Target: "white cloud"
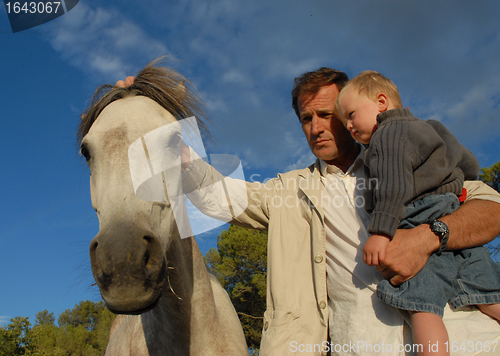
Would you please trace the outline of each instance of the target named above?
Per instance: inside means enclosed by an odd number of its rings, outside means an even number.
[[[297,159],[295,163],[292,164],[285,167],[284,171],[287,172],[293,170],[306,168],[307,167],[314,163],[316,158],[315,157],[312,153],[313,152],[309,152],[302,155]]]
[[[486,0],[479,6],[473,2],[457,5],[453,0],[434,3],[386,1],[383,7],[370,1],[357,2],[323,1],[291,3],[287,1],[259,2],[234,2],[227,0],[216,0],[209,2],[183,0],[169,4],[159,0],[153,0],[150,6],[141,8],[141,15],[135,19],[130,12],[128,17],[113,9],[94,7],[81,3],[67,15],[56,21],[49,35],[51,43],[70,62],[87,71],[101,75],[108,82],[137,72],[132,63],[144,63],[167,52],[167,46],[181,60],[180,69],[199,89],[217,125],[214,137],[219,144],[218,152],[236,154],[250,167],[271,167],[281,170],[310,164],[308,147],[292,110],[290,96],[294,77],[324,65],[345,71],[351,76],[367,69],[379,70],[395,81],[400,89],[404,104],[423,119],[436,118],[444,122],[460,139],[479,140],[482,133],[491,138],[498,137],[499,125],[493,119],[499,116],[500,80],[500,29],[498,25],[500,2]],[[474,122],[468,133],[460,135],[460,128]]]
[[[9,316],[0,316],[0,326],[4,324],[6,324],[10,322],[11,317]]]
[[[311,151],[303,134],[295,135],[288,131],[284,136],[284,145],[289,151],[290,155],[294,162],[284,167],[284,171],[287,171],[306,168],[315,162],[316,158]],[[297,124],[298,121],[292,123]]]
[[[240,71],[233,69],[235,68],[229,70],[222,76],[221,80],[228,83],[234,83],[245,84],[245,82],[248,82],[248,78]]]
[[[146,32],[115,9],[93,8],[86,3],[81,2],[73,10],[59,19],[50,23],[46,28],[48,29],[47,36],[54,49],[71,63],[87,72],[98,75],[107,81],[111,78],[119,80],[134,73],[135,69],[132,64],[136,61],[144,63],[144,58],[153,59],[160,56],[169,54],[165,45],[149,36]]]
[[[500,132],[500,119],[498,121],[500,101],[500,75],[493,73],[489,78],[485,78],[479,82],[464,83],[463,87],[459,92],[454,88],[449,88],[453,95],[441,94],[427,100],[418,105],[418,115],[423,119],[431,119],[443,122],[458,139],[462,143],[467,147],[472,144],[490,139],[498,136]]]
[[[227,112],[228,108],[227,104],[224,100],[217,96],[212,94],[212,93],[201,92],[199,95],[202,97],[205,105],[211,112]]]

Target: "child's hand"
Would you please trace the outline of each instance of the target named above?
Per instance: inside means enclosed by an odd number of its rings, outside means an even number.
[[[380,261],[384,259],[387,246],[390,242],[390,238],[386,235],[372,234],[368,239],[364,246],[363,251],[363,259],[366,264],[371,266],[374,265],[378,266]]]

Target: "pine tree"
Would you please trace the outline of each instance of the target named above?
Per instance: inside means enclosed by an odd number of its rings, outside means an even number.
[[[500,161],[490,167],[486,167],[481,169],[481,172],[479,176],[480,180],[481,180],[490,186],[498,192],[500,192]]]
[[[267,246],[267,233],[230,225],[227,231],[223,231],[218,237],[217,250],[212,248],[206,253],[205,260],[212,272],[217,278],[223,287],[228,293],[242,324],[248,346],[256,354],[260,345],[263,323],[263,316],[266,306]]]

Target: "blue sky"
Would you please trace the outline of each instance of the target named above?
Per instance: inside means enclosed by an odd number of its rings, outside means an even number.
[[[209,109],[215,145],[209,145],[209,153],[236,154],[243,162],[246,176],[265,180],[280,172],[309,165],[313,159],[291,107],[290,96],[293,78],[305,71],[327,66],[346,71],[351,77],[366,69],[378,70],[393,80],[399,87],[403,101],[419,118],[440,120],[477,156],[482,167],[489,166],[500,160],[500,2],[494,0],[474,1],[335,1],[236,1],[232,0],[188,1],[81,0],[77,6],[64,16],[38,27],[13,34],[4,7],[0,7],[0,157],[2,189],[0,211],[0,324],[16,316],[29,316],[33,323],[36,312],[47,309],[56,315],[85,299],[101,300],[89,269],[88,244],[98,230],[98,221],[90,203],[88,169],[77,153],[75,132],[79,117],[96,87],[104,83],[112,83],[138,71],[151,60],[167,54],[177,59],[170,64],[191,80]],[[197,238],[203,251],[216,244],[215,233]]]

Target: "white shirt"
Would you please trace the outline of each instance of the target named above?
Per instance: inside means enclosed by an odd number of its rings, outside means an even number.
[[[354,163],[345,173],[337,167],[321,161],[322,182],[325,188],[322,196],[326,230],[327,284],[329,303],[329,331],[333,355],[353,354],[360,355],[370,355],[382,353],[386,355],[399,355],[398,346],[403,343],[403,319],[399,312],[377,299],[375,293],[377,284],[383,277],[373,266],[367,266],[363,261],[363,246],[369,236],[367,229],[370,218],[364,207],[362,191],[367,183],[362,159],[364,151],[363,148]],[[392,344],[388,344],[383,340],[393,340]]]

